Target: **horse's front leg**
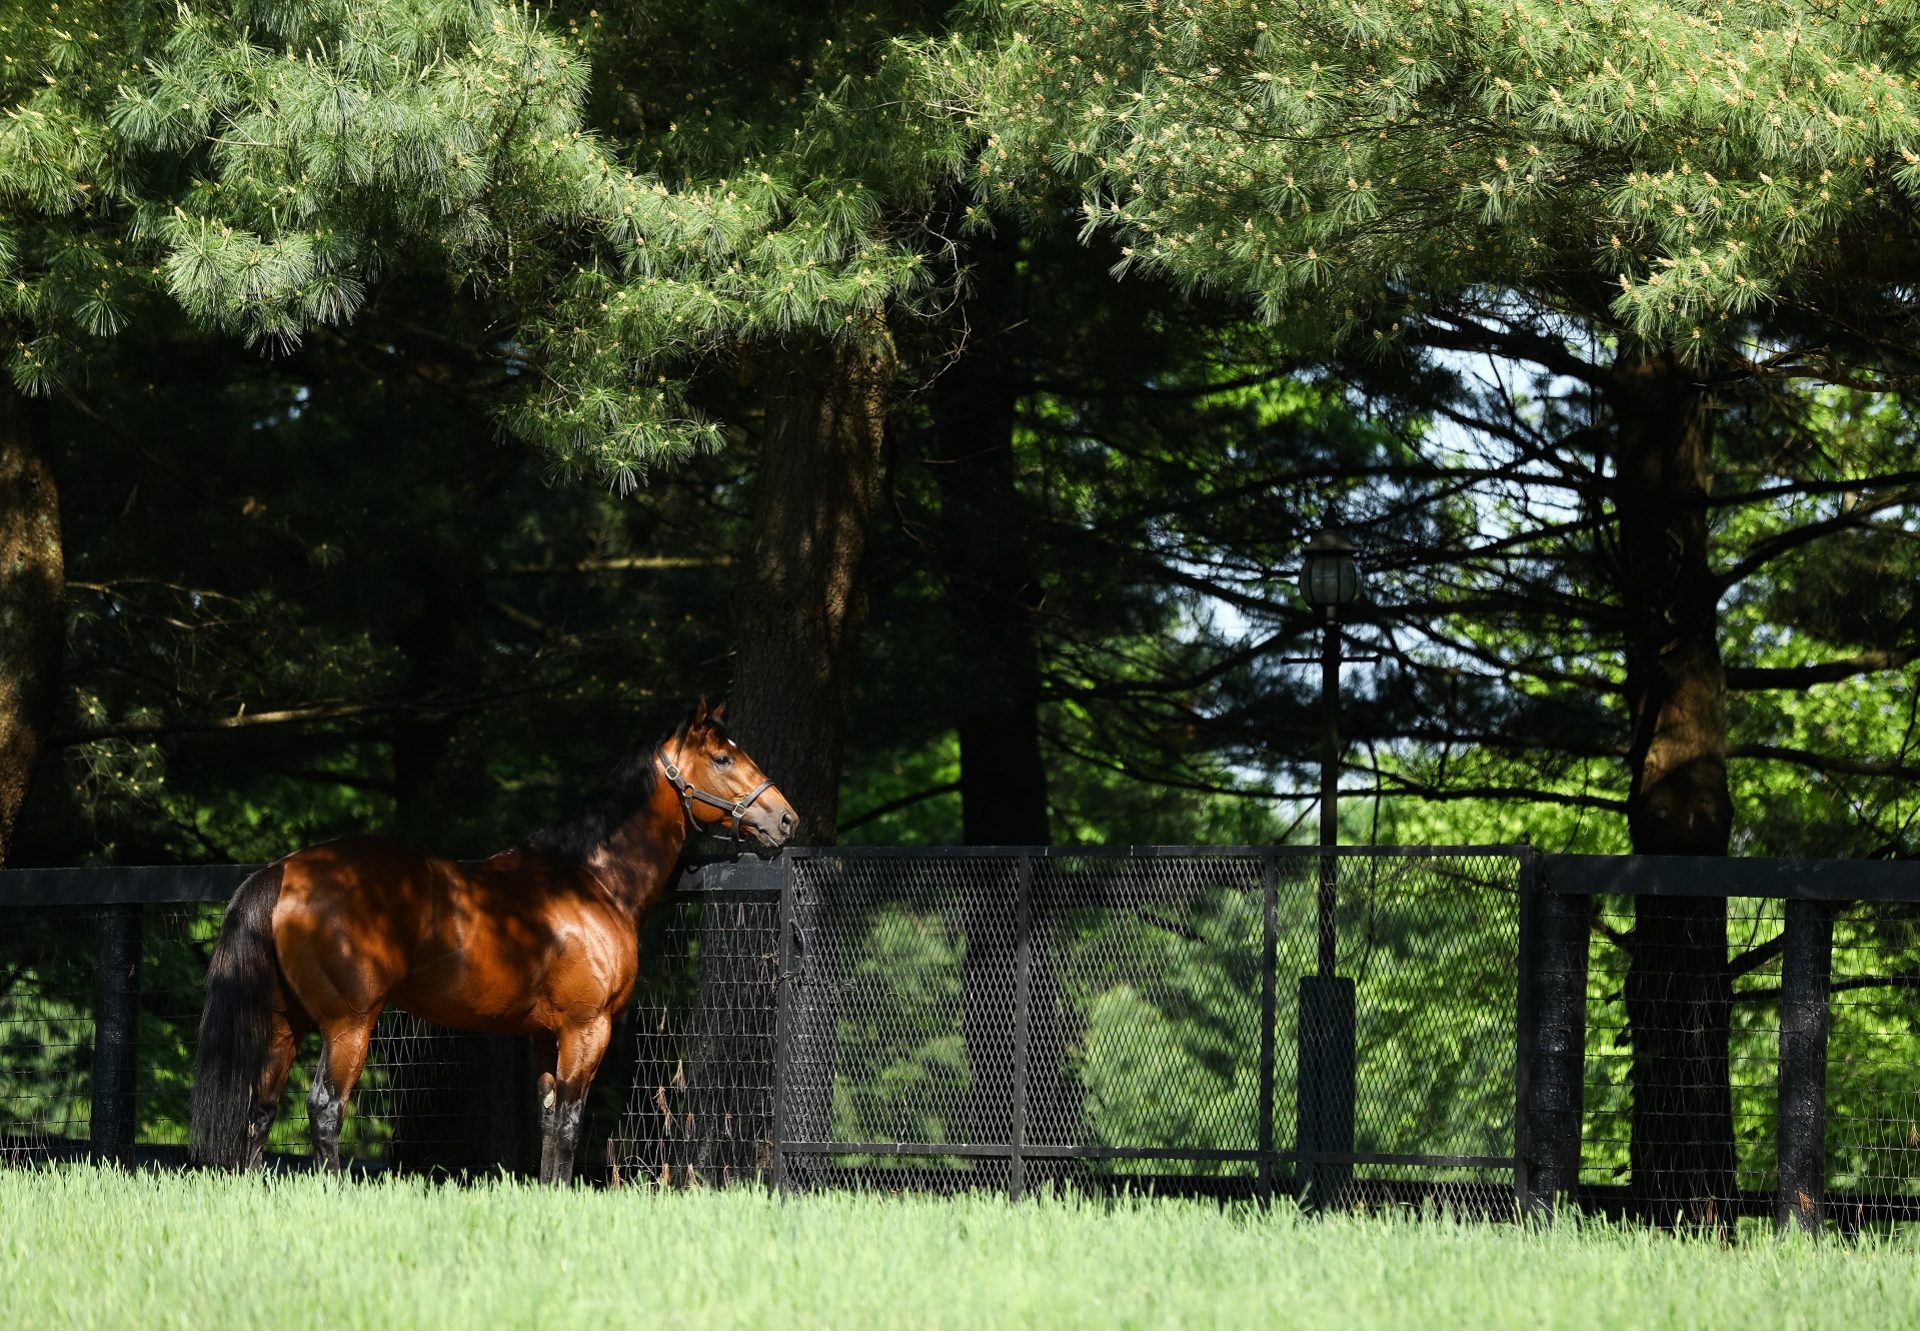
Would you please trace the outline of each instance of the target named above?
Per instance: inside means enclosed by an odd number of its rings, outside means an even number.
[[[556,1139],[558,1096],[556,1070],[557,1062],[557,1043],[553,1036],[536,1036],[533,1041],[533,1060],[536,1070],[536,1089],[541,1139],[540,1182],[552,1182]]]
[[[604,1013],[586,1022],[561,1028],[556,1037],[550,1067],[542,1071],[539,1082],[542,1134],[541,1182],[562,1185],[571,1179],[585,1097],[611,1040],[612,1018]]]

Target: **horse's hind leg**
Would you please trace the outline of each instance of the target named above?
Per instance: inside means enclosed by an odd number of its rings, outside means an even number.
[[[586,1093],[609,1046],[612,1028],[611,1015],[602,1014],[584,1024],[562,1028],[556,1038],[554,1070],[542,1073],[539,1084],[543,1147],[540,1179],[544,1183],[564,1184],[570,1181]]]
[[[313,1025],[305,1013],[295,1008],[290,1012],[284,1002],[276,1002],[270,1025],[267,1058],[255,1086],[248,1123],[248,1169],[255,1168],[262,1164],[265,1146],[273,1124],[299,1044]]]
[[[379,1012],[354,1014],[323,1028],[323,1048],[308,1098],[310,1132],[316,1165],[335,1173],[340,1169],[339,1140],[347,1106],[363,1068]]]

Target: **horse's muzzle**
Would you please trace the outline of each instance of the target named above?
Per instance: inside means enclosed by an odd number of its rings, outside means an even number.
[[[742,818],[741,829],[750,838],[757,848],[768,853],[776,852],[790,843],[797,830],[797,816],[783,798],[777,806],[767,807],[763,804],[752,809]]]

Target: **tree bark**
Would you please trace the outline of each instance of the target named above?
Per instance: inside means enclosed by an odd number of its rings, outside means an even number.
[[[1035,628],[1042,598],[1024,535],[1014,447],[1019,380],[1009,341],[1018,316],[1017,248],[1005,234],[977,248],[974,288],[967,305],[968,337],[957,358],[935,380],[930,395],[933,451],[926,461],[941,501],[937,556],[948,602],[967,649],[968,677],[951,693],[960,747],[963,838],[968,845],[1041,845],[1049,840],[1045,776],[1038,729],[1041,678]]]
[[[794,845],[835,844],[840,776],[856,652],[868,605],[864,585],[867,544],[897,358],[885,321],[874,319],[855,339],[812,339],[768,355],[759,368],[766,415],[749,550],[738,566],[735,608],[736,662],[729,714],[737,739],[788,797],[799,819]],[[793,1022],[787,1129],[790,1140],[831,1139],[838,1008],[831,939],[832,893],[811,889],[801,893],[795,919],[806,957],[790,1009]],[[715,1032],[697,1048],[689,1076],[723,1100],[729,1067],[771,1066],[772,1031],[758,1029]],[[715,939],[700,978],[699,1007],[716,1012],[755,983],[755,949]],[[752,1115],[734,1124],[721,1149],[704,1153],[710,1173],[741,1178],[756,1169],[769,1126]],[[769,937],[759,951],[778,953],[779,938]]]
[[[1616,503],[1620,602],[1627,612],[1626,695],[1631,723],[1628,822],[1635,853],[1657,855],[1724,855],[1729,845],[1733,815],[1726,765],[1726,681],[1718,644],[1718,590],[1709,561],[1706,501],[1712,480],[1710,407],[1695,379],[1669,357],[1643,353],[1625,356],[1616,367],[1613,400],[1618,415]],[[1630,1165],[1634,1193],[1650,1219],[1679,1226],[1724,1225],[1736,1185],[1729,1059],[1730,995],[1725,898],[1639,897],[1625,993],[1633,1052],[1633,1108]]]
[[[739,741],[786,794],[800,820],[795,845],[832,845],[837,824],[838,791],[854,659],[866,612],[865,558],[896,358],[885,323],[875,320],[858,340],[813,340],[769,356],[762,370],[767,427],[760,458],[750,549],[739,567],[735,612],[736,658],[729,716]]]
[[[0,866],[8,862],[13,830],[53,724],[64,643],[64,560],[57,488],[52,466],[51,413],[46,400],[25,398],[0,385]]]

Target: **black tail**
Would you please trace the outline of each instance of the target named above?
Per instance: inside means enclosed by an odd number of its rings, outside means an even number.
[[[200,1024],[191,1103],[189,1157],[196,1164],[244,1169],[249,1163],[248,1127],[254,1087],[267,1056],[277,966],[270,920],[281,886],[282,867],[278,862],[250,876],[231,898],[208,970],[206,999]]]

